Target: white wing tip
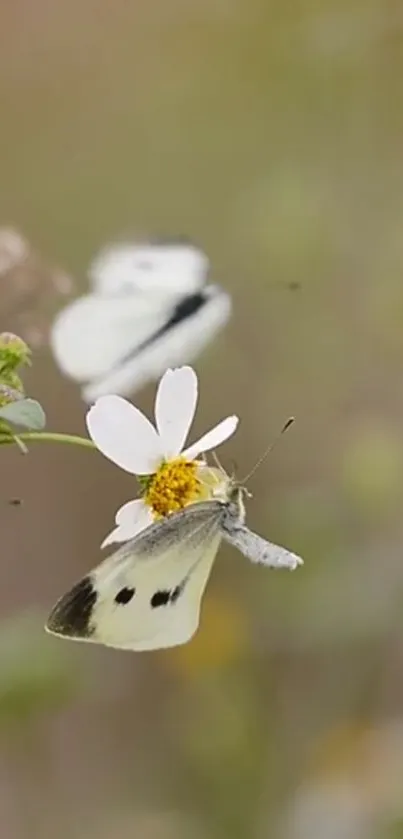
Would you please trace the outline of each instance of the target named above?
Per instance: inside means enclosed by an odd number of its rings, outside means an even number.
[[[290,571],[293,571],[300,566],[304,566],[304,560],[300,557],[294,554],[290,554],[289,556],[287,565],[284,567],[288,567]]]

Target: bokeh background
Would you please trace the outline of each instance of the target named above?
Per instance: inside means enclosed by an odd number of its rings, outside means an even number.
[[[99,544],[112,523],[113,511],[133,494],[132,480],[95,452],[34,444],[25,458],[11,446],[1,450],[0,673],[0,834],[8,839],[392,839],[403,837],[403,140],[403,8],[392,0],[147,0],[54,0],[13,0],[0,10],[1,179],[0,222],[23,232],[35,250],[28,280],[3,271],[0,281],[0,328],[21,330],[27,323],[36,350],[26,389],[46,407],[49,429],[83,433],[85,412],[77,388],[59,375],[41,336],[66,294],[86,289],[86,265],[99,247],[120,234],[187,235],[208,252],[214,278],[233,293],[235,317],[197,364],[202,388],[194,435],[230,412],[242,416],[239,432],[219,453],[226,467],[244,475],[291,413],[298,421],[250,482],[249,525],[305,557],[305,568],[291,576],[252,567],[231,549],[222,548],[205,597],[201,627],[193,642],[176,650],[139,655],[70,644],[44,635],[42,625],[52,603],[66,588],[100,559]],[[135,399],[141,409],[152,410],[152,386]]]

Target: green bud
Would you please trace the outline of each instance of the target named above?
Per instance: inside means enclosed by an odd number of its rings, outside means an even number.
[[[22,338],[10,332],[4,332],[0,334],[0,371],[2,374],[5,370],[12,371],[21,365],[29,365],[31,362],[31,350]]]

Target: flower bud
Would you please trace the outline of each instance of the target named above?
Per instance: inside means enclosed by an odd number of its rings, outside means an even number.
[[[11,332],[4,332],[0,334],[0,372],[5,369],[12,370],[16,369],[18,366],[30,364],[31,350],[23,339]]]
[[[24,394],[18,389],[8,386],[10,385],[0,383],[0,407],[19,400],[23,398]]]
[[[1,361],[0,363],[0,384],[19,392],[21,396],[24,396],[25,394],[24,386],[20,377],[15,371],[7,367],[1,367]]]

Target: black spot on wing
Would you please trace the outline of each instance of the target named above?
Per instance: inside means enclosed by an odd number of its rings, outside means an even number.
[[[161,590],[163,591],[158,591],[153,594],[151,598],[150,603],[152,608],[158,608],[164,606],[168,604],[170,600],[170,590]]]
[[[194,294],[185,296],[177,305],[171,313],[164,325],[153,333],[138,346],[124,355],[110,368],[110,372],[117,370],[123,365],[137,357],[146,349],[157,342],[161,338],[165,336],[171,329],[173,329],[186,320],[195,316],[200,309],[208,303],[209,297],[207,292],[201,291]],[[93,382],[101,381],[102,375],[94,378]]]
[[[171,592],[170,597],[170,601],[171,603],[175,603],[183,592],[185,584],[183,583],[181,584],[176,586]]]
[[[115,597],[115,601],[117,604],[126,605],[131,601],[135,594],[135,588],[124,587],[117,593]]]
[[[150,603],[152,608],[156,608],[173,604],[178,600],[183,591],[185,586],[185,582],[183,582],[171,590],[164,590],[155,592],[151,598]]]
[[[178,303],[167,320],[164,325],[138,346],[135,351],[129,353],[119,360],[119,365],[132,358],[138,355],[145,349],[156,342],[173,328],[189,318],[193,317],[208,301],[208,295],[202,291],[185,297]]]
[[[206,296],[202,291],[188,296],[178,303],[171,316],[171,317],[160,331],[159,335],[160,335],[169,330],[169,329],[195,314],[206,302]]]
[[[88,638],[93,634],[94,629],[91,625],[91,619],[97,599],[97,592],[90,577],[86,576],[56,603],[47,621],[46,628],[51,632],[65,636]]]

